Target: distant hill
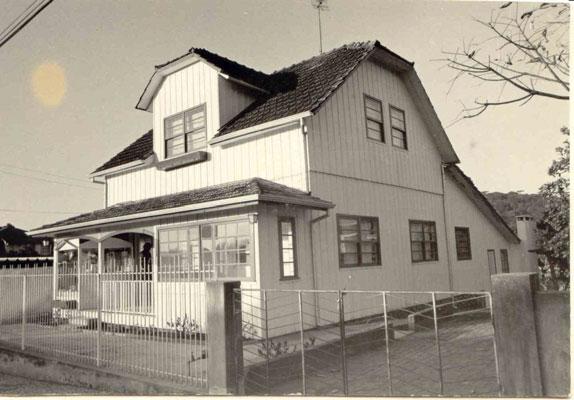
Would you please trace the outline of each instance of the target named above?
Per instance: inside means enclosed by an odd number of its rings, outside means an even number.
[[[515,215],[527,214],[531,215],[535,221],[539,221],[542,217],[544,212],[545,200],[540,194],[528,194],[516,192],[503,193],[497,192],[482,192],[485,196],[510,227],[516,232]]]

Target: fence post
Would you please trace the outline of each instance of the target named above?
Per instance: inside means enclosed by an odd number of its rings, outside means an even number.
[[[25,350],[26,327],[26,308],[27,286],[27,277],[25,274],[21,277],[23,278],[22,285],[22,320],[21,343],[21,350]]]
[[[443,380],[442,361],[440,346],[440,340],[439,336],[438,325],[436,305],[436,296],[435,292],[431,292],[432,300],[433,312],[434,328],[437,354],[438,358],[438,366],[440,390],[440,395],[444,394]]]
[[[96,300],[97,306],[97,328],[96,351],[96,364],[98,367],[101,366],[101,338],[102,316],[102,301],[101,278],[101,273],[102,272],[98,271],[97,276]]]
[[[497,335],[493,334],[493,347],[495,367],[496,376],[498,389],[498,396],[501,397],[502,395],[502,388],[500,378],[500,374],[498,358],[498,354],[496,340],[496,336]],[[492,299],[491,294],[487,292],[486,294],[488,301],[488,305],[490,313],[490,318],[493,329],[495,325],[494,322]]]
[[[300,337],[301,355],[302,377],[302,394],[306,396],[306,372],[305,359],[304,336],[304,331],[303,308],[302,293],[300,289],[298,292],[299,318]]]
[[[384,315],[385,335],[386,355],[387,371],[389,387],[389,395],[391,396],[393,395],[392,380],[391,368],[390,355],[389,336],[388,321],[387,304],[386,297],[386,292],[383,292],[383,309]]]
[[[240,288],[240,282],[207,281],[205,285],[207,356],[207,364],[208,386],[210,394],[230,394],[240,386],[236,380],[238,376],[242,375],[241,370],[243,362],[242,356],[241,327],[237,325],[240,320],[234,313],[234,291]],[[235,305],[235,313],[241,313],[240,309]]]
[[[338,292],[339,324],[340,330],[341,360],[341,366],[343,382],[344,395],[347,396],[349,391],[348,390],[348,381],[346,359],[345,327],[344,302],[344,294],[340,289]]]

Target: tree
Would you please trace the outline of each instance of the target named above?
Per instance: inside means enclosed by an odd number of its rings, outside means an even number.
[[[546,287],[554,289],[569,289],[569,283],[569,157],[570,153],[569,144],[569,129],[565,127],[560,130],[567,137],[562,146],[556,148],[558,159],[554,160],[548,171],[549,175],[555,179],[540,187],[540,194],[547,200],[544,214],[542,219],[537,225],[539,232],[539,253],[544,261],[541,266],[543,275],[549,278]]]
[[[489,32],[491,36],[481,42],[465,44],[457,50],[443,52],[447,57],[443,59],[448,67],[456,71],[451,87],[460,79],[464,77],[496,87],[498,94],[497,99],[476,97],[474,106],[469,107],[463,106],[462,118],[470,118],[478,116],[492,106],[501,106],[516,103],[524,104],[536,97],[542,97],[565,101],[569,101],[569,28],[570,8],[568,3],[542,3],[534,8],[524,9],[517,3],[508,2],[502,5],[498,11],[487,21],[475,20]]]

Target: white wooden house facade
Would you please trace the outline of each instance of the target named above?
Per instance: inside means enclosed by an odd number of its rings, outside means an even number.
[[[456,165],[459,161],[411,64],[376,42],[350,44],[272,74],[257,72],[203,49],[191,49],[189,53],[156,68],[136,107],[153,113],[153,129],[94,172],[90,178],[106,186],[105,208],[38,228],[33,234],[53,236],[57,241],[55,257],[62,257],[61,249],[76,249],[76,272],[138,273],[146,288],[146,309],[136,310],[157,319],[165,305],[160,299],[182,295],[184,285],[194,285],[193,293],[200,291],[203,279],[242,280],[242,287],[300,289],[414,290],[490,290],[490,274],[526,269],[520,241]],[[75,286],[79,308],[93,309],[93,284],[80,282]],[[141,256],[146,242],[151,246],[151,270],[141,267]],[[120,295],[119,289],[109,287],[108,296]],[[162,272],[178,278],[166,283]],[[62,289],[56,283],[53,297],[59,297]],[[187,283],[182,274],[194,275]]]

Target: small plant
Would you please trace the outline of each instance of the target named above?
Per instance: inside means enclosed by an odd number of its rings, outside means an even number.
[[[193,319],[188,318],[187,314],[185,314],[183,319],[178,316],[174,322],[167,322],[168,327],[172,328],[177,332],[190,335],[200,333],[200,325]]]
[[[265,341],[261,341],[257,344],[259,346],[257,350],[259,355],[266,358],[274,358],[282,355],[296,353],[298,350],[297,344],[290,345],[286,340],[282,342],[276,342],[271,339],[268,341],[269,351],[267,352],[266,344]],[[306,349],[314,346],[316,339],[314,336],[310,336],[308,340],[303,343],[303,347]]]

